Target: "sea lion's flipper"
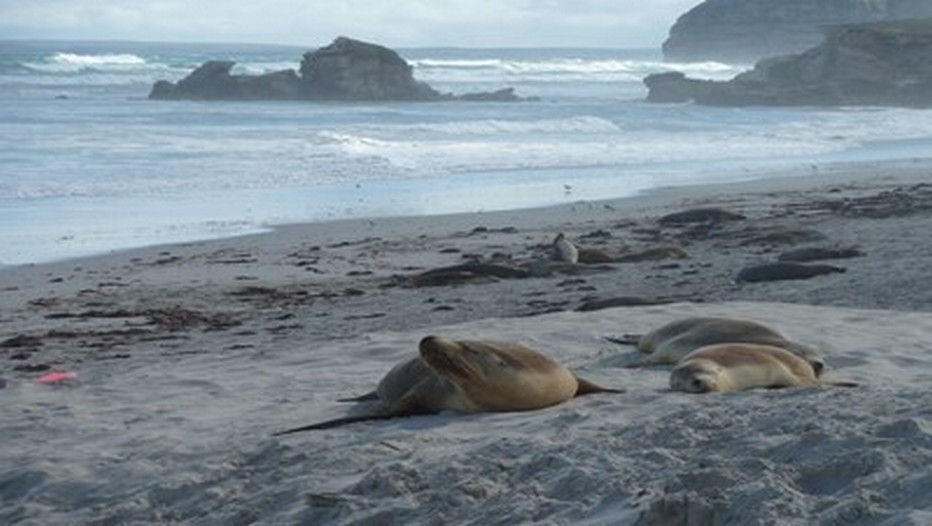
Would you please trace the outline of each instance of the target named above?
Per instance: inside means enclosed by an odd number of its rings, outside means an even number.
[[[329,429],[353,423],[365,421],[391,419],[404,415],[399,415],[388,413],[379,413],[381,414],[362,415],[352,416],[340,418],[303,426],[273,433],[273,436],[280,436],[305,431],[314,430]]]
[[[337,401],[342,402],[356,402],[375,401],[379,400],[379,397],[377,391],[373,391],[357,397],[355,397],[338,399]]]
[[[286,430],[274,433],[273,436],[278,436],[312,430],[328,429],[358,422],[377,420],[384,420],[415,415],[433,414],[437,411],[422,403],[417,392],[409,393],[395,401],[390,407],[383,408],[378,412],[372,414],[351,416],[335,419]]]
[[[580,396],[597,393],[623,393],[626,391],[622,389],[607,388],[600,386],[584,379],[577,377],[576,378],[578,386],[575,396]]]
[[[609,342],[620,345],[631,346],[637,346],[639,342],[643,335],[639,334],[627,334],[627,333],[620,336],[605,336],[604,339]]]

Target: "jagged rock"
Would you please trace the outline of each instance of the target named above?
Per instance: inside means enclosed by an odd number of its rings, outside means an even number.
[[[309,99],[322,100],[375,101],[384,100],[438,100],[443,96],[426,84],[414,79],[411,66],[395,52],[384,47],[340,36],[330,45],[305,54],[300,67],[302,90]]]
[[[752,63],[764,57],[797,53],[818,44],[821,39],[820,29],[824,26],[932,16],[932,2],[924,0],[707,0],[681,16],[671,28],[669,38],[662,44],[665,58],[671,61],[695,61],[716,60],[725,62]]]
[[[824,29],[825,39],[820,45],[799,54],[761,60],[754,68],[726,82],[690,79],[682,75],[666,73],[648,76],[644,81],[650,91],[647,100],[657,102],[694,101],[701,104],[732,106],[755,105],[811,105],[815,106],[874,105],[925,107],[932,106],[932,54],[932,18],[928,19],[835,26]]]
[[[294,70],[284,70],[261,75],[232,75],[231,71],[235,63],[231,61],[208,61],[176,84],[162,80],[155,83],[149,96],[150,99],[255,100],[267,99],[284,100],[294,100],[300,98],[299,79]]]
[[[411,66],[395,52],[385,47],[340,36],[328,46],[304,54],[299,73],[289,69],[261,75],[232,75],[231,71],[235,63],[231,61],[208,61],[177,83],[161,80],[153,84],[149,99],[241,100],[380,101],[431,101],[440,100],[501,101],[508,102],[525,100],[515,94],[512,88],[455,96],[438,92],[428,85],[414,79]]]

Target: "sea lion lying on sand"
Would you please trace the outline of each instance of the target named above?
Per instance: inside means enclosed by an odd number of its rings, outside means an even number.
[[[752,283],[769,281],[809,279],[820,275],[834,273],[844,273],[846,268],[823,264],[805,264],[786,261],[781,261],[742,268],[735,281]]]
[[[844,381],[828,382],[820,380],[809,362],[784,349],[768,345],[741,343],[727,343],[703,347],[692,352],[682,359],[671,372],[670,385],[671,389],[693,393],[736,391],[758,388],[772,388],[802,386],[833,385],[852,387],[858,384]]]
[[[785,349],[809,362],[817,375],[821,374],[824,364],[820,351],[816,348],[788,340],[776,330],[754,321],[722,317],[690,317],[670,322],[640,337],[637,342],[638,349],[647,355],[635,366],[661,364],[675,364],[691,352],[701,347],[723,343],[752,343],[769,345]]]
[[[577,377],[564,367],[536,350],[516,343],[499,343],[475,340],[456,341],[438,336],[427,336],[419,343],[419,356],[397,364],[383,377],[374,392],[347,401],[363,401],[378,400],[382,407],[371,414],[341,418],[274,433],[280,435],[308,430],[325,429],[362,421],[435,413],[446,410],[465,412],[525,411],[556,405],[580,395],[604,392],[618,393],[623,391],[599,386]]]

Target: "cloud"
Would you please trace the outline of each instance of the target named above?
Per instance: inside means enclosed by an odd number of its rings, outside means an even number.
[[[78,38],[183,41],[220,41],[282,43],[309,45],[324,44],[339,34],[370,40],[392,46],[591,46],[614,47],[659,45],[677,16],[695,4],[697,0],[480,0],[341,0],[325,1],[265,0],[227,0],[223,2],[196,0],[28,0],[0,0],[0,38]]]

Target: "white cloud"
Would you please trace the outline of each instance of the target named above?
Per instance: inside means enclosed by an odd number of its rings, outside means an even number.
[[[330,1],[264,0],[227,0],[223,2],[200,0],[19,0],[0,0],[0,38],[78,38],[286,43],[305,45],[323,44],[340,34],[396,46],[591,46],[620,47],[637,45],[658,46],[677,17],[700,0],[335,0]]]

